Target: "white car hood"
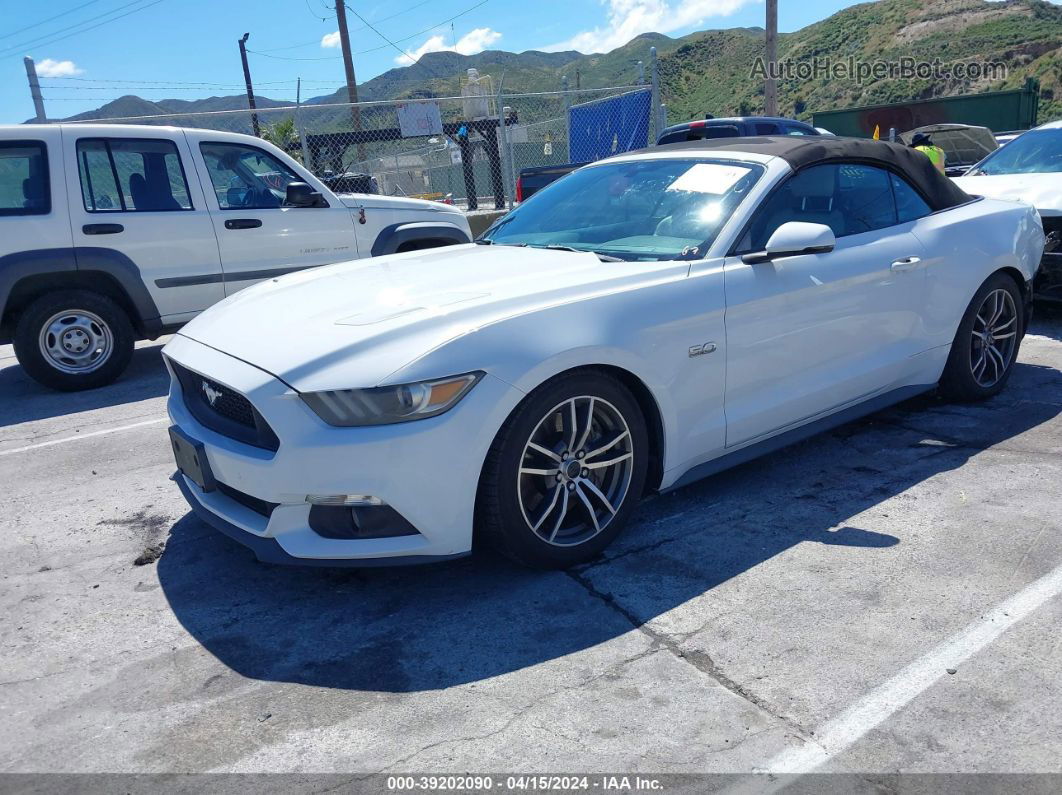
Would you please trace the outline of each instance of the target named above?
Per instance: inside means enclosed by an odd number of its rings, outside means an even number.
[[[442,344],[498,320],[594,294],[626,288],[661,278],[661,271],[674,271],[666,276],[685,276],[688,263],[601,262],[594,254],[470,244],[347,262],[293,273],[253,286],[217,304],[183,327],[178,333],[252,364],[280,378],[298,391],[366,387],[388,382],[388,376]]]
[[[1044,215],[1062,215],[1062,173],[1029,173],[1027,174],[970,176],[954,178],[954,182],[963,190],[971,195],[1008,200],[1019,200],[1032,205]]]

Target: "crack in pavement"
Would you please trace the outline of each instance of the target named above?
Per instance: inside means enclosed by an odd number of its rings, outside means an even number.
[[[601,672],[572,684],[557,688],[516,709],[515,713],[499,728],[484,734],[446,738],[432,742],[381,768],[355,780],[362,781],[392,770],[397,766],[407,763],[425,752],[444,745],[484,740],[502,733],[510,728],[519,719],[546,700],[568,691],[581,689],[601,679],[613,674],[619,669],[657,653],[665,647],[654,640],[649,647],[608,666]],[[496,701],[505,704],[503,700],[494,696]],[[479,693],[480,698],[489,694]]]
[[[733,694],[748,702],[798,734],[804,742],[817,743],[811,733],[793,719],[774,710],[769,703],[744,686],[727,676],[707,653],[693,650],[689,651],[682,649],[674,639],[666,634],[655,630],[617,602],[613,596],[600,591],[579,572],[568,570],[566,574],[585,589],[592,596],[602,602],[629,622],[633,628],[650,638],[654,643],[667,650],[674,656],[690,665]]]

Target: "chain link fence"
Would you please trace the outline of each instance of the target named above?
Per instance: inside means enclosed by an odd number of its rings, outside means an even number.
[[[528,167],[583,163],[650,145],[659,131],[654,90],[647,85],[518,94],[482,93],[468,96],[350,104],[308,104],[241,110],[91,120],[95,123],[153,124],[212,129],[258,135],[288,152],[336,192],[375,193],[448,201],[470,210],[511,208],[519,172]]]

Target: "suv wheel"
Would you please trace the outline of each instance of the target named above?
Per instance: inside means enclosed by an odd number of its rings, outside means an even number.
[[[645,422],[637,402],[623,384],[604,373],[584,372],[557,378],[532,393],[502,427],[485,462],[478,497],[479,530],[504,554],[522,564],[540,568],[564,568],[593,559],[616,538],[640,499],[646,478],[648,458],[648,436]]]
[[[15,328],[14,347],[18,360],[28,375],[45,386],[64,391],[74,391],[99,387],[113,382],[128,366],[134,346],[134,332],[127,314],[109,297],[86,290],[66,290],[45,295],[32,302],[21,314]]]

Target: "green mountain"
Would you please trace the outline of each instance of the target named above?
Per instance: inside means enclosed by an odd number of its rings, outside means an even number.
[[[815,59],[897,62],[906,57],[921,61],[999,62],[1007,66],[1007,78],[974,80],[885,79],[860,81],[816,75],[779,81],[779,103],[782,114],[809,118],[814,111],[1020,87],[1029,75],[1041,81],[1040,121],[1062,117],[1062,8],[1044,0],[879,0],[848,8],[796,32],[779,36],[779,60],[810,64]],[[678,39],[648,32],[605,54],[486,51],[469,57],[450,52],[429,53],[413,66],[392,69],[358,86],[363,101],[458,95],[466,69],[473,67],[501,82],[504,93],[555,91],[567,77],[569,87],[591,88],[634,84],[639,78],[639,59],[648,71],[648,47],[657,47],[662,94],[671,123],[697,117],[763,113],[762,79],[753,73],[753,63],[764,54],[764,31],[758,28],[701,31]],[[130,95],[72,119],[91,119],[246,108],[246,97],[239,95],[198,100],[164,100],[152,102]],[[307,100],[308,105],[347,101],[345,88],[332,94]],[[244,130],[247,118],[216,117],[216,126]],[[340,129],[347,119],[341,110],[321,126]],[[257,96],[261,109],[287,104]],[[263,121],[275,120],[276,114],[264,114]]]
[[[898,62],[905,57],[920,61],[1003,63],[1008,69],[1007,79],[979,80],[884,79],[864,82],[823,76],[779,81],[779,104],[781,113],[792,116],[800,106],[806,119],[813,111],[914,100],[1020,87],[1029,75],[1041,81],[1041,122],[1062,116],[1062,7],[1040,0],[881,0],[849,7],[820,22],[779,38],[778,59],[807,64],[830,57],[834,62],[851,57],[858,62]],[[661,79],[672,122],[709,112],[718,116],[743,112],[761,113],[763,108],[762,79],[751,74],[750,65],[764,53],[763,30],[719,31],[694,34],[661,61]]]

